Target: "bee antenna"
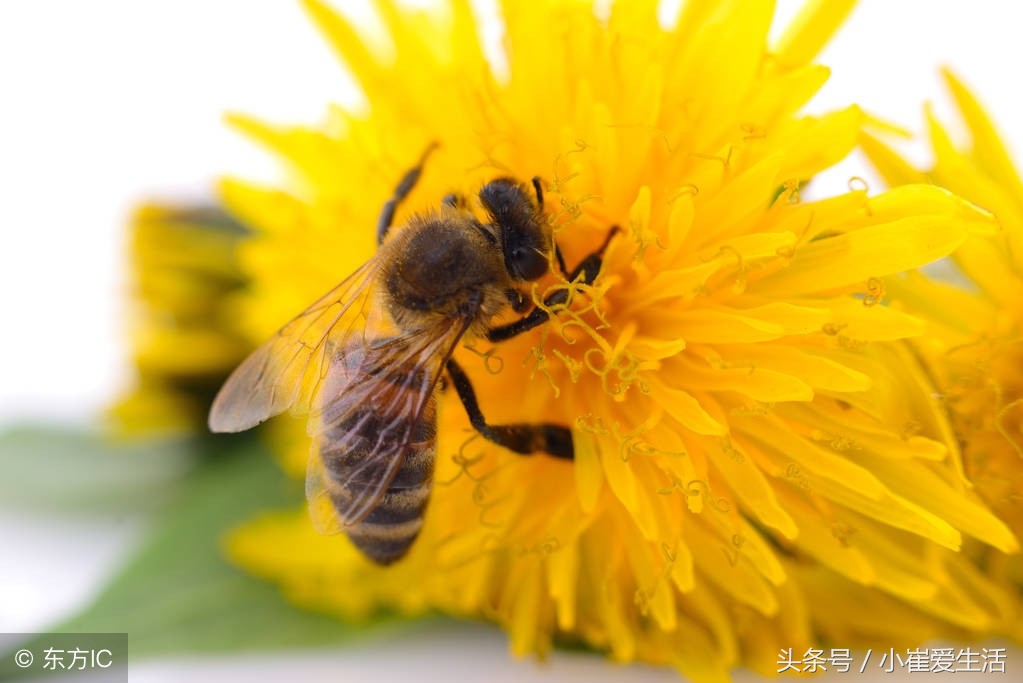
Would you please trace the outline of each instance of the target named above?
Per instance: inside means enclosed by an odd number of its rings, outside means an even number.
[[[544,205],[544,195],[541,180],[539,176],[534,176],[532,179],[532,183],[536,196],[538,208],[542,210]]]

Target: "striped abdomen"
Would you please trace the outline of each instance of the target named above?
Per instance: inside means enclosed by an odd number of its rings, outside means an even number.
[[[364,489],[381,480],[383,469],[396,458],[402,458],[401,465],[373,509],[361,520],[344,529],[352,542],[369,558],[379,564],[386,565],[395,562],[406,554],[419,532],[432,487],[432,478],[436,453],[436,398],[428,396],[419,417],[415,422],[399,422],[381,413],[379,405],[393,405],[413,391],[402,376],[397,373],[379,382],[382,392],[396,392],[378,403],[355,408],[341,423],[326,431],[322,437],[320,452],[329,485],[327,491],[331,501],[341,517],[340,511],[350,507],[350,501]]]

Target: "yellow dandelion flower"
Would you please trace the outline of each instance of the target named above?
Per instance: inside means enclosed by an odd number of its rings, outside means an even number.
[[[228,295],[246,282],[237,262],[236,249],[246,230],[221,210],[210,205],[179,205],[151,203],[140,206],[132,217],[130,242],[134,299],[130,315],[133,364],[136,377],[134,389],[111,409],[111,416],[122,431],[139,432],[194,430],[205,424],[205,416],[214,393],[230,371],[252,346],[232,328],[225,311]]]
[[[959,272],[955,283],[930,278],[918,273],[906,275],[892,292],[902,305],[931,319],[928,333],[914,344],[934,375],[963,446],[966,470],[981,496],[1018,536],[1023,530],[1023,348],[1023,311],[1019,304],[1023,281],[1023,182],[990,118],[965,85],[948,70],[943,74],[973,141],[966,149],[957,148],[946,129],[930,109],[926,115],[935,162],[930,172],[919,171],[878,140],[865,135],[864,149],[888,182],[930,182],[949,188],[993,212],[1001,228],[996,234],[968,240],[952,257]],[[984,561],[990,572],[1023,588],[1023,562],[1008,559],[999,553],[986,553]]]
[[[455,351],[491,424],[550,423],[570,428],[575,458],[521,457],[476,436],[455,391],[439,392],[435,486],[420,534],[405,559],[385,569],[368,562],[347,540],[316,535],[303,513],[255,521],[228,540],[235,561],[282,584],[292,600],[348,616],[386,605],[412,613],[430,609],[494,620],[507,628],[515,653],[544,652],[555,638],[580,641],[620,659],[672,664],[696,680],[722,680],[740,663],[771,673],[779,649],[808,647],[818,635],[853,633],[860,642],[896,631],[905,639],[986,629],[1003,616],[998,591],[956,553],[966,535],[1009,552],[1017,540],[971,493],[951,430],[926,374],[902,340],[924,331],[924,321],[885,305],[887,277],[941,258],[990,225],[990,216],[936,186],[909,186],[870,198],[862,188],[822,201],[800,201],[800,184],[844,157],[856,143],[862,118],[856,106],[815,118],[797,113],[829,75],[811,61],[849,9],[848,3],[811,3],[777,45],[767,46],[771,2],[690,2],[669,26],[659,24],[654,1],[616,3],[600,18],[588,3],[500,3],[504,51],[486,55],[469,3],[455,0],[439,10],[409,11],[383,0],[376,4],[384,31],[370,38],[320,2],[307,1],[309,11],[364,89],[369,110],[333,109],[322,127],[281,129],[236,116],[235,125],[285,158],[295,173],[287,191],[231,180],[222,186],[226,205],[257,232],[239,253],[251,283],[239,302],[240,319],[253,342],[264,339],[374,254],[377,217],[400,177],[432,142],[438,143],[395,223],[438,206],[449,193],[471,197],[494,177],[541,178],[547,218],[569,267],[593,252],[618,225],[594,283],[568,283],[555,266],[530,292],[534,305],[550,307],[550,322],[496,345],[477,338]],[[310,443],[293,425],[277,426],[289,469],[303,471]],[[831,612],[848,584],[882,597],[851,606],[859,627],[844,629]],[[917,615],[902,628],[875,612],[867,609]]]

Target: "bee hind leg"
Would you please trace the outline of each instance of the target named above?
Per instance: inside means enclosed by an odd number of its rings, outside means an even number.
[[[440,145],[435,140],[427,146],[416,165],[407,171],[395,188],[391,197],[384,205],[378,220],[377,231],[377,237],[378,245],[382,243],[393,222],[394,216],[399,205],[405,199],[415,186],[419,179],[428,156]]]
[[[448,374],[474,428],[485,438],[501,446],[519,454],[530,455],[537,453],[546,453],[558,459],[574,460],[574,448],[570,429],[564,426],[546,423],[526,424],[492,425],[487,423],[480,408],[472,384],[463,370],[454,360],[449,359],[446,366]]]
[[[486,336],[488,341],[496,343],[507,340],[541,325],[549,319],[549,315],[546,310],[554,306],[565,303],[568,297],[568,289],[559,289],[547,297],[544,302],[546,308],[534,308],[530,313],[516,321],[495,327],[487,331]],[[601,269],[603,256],[613,237],[620,232],[619,226],[613,226],[604,241],[599,248],[584,258],[565,278],[571,283],[581,279],[582,284],[588,285],[592,284]],[[564,272],[564,262],[560,254],[560,250],[555,249],[561,266]]]

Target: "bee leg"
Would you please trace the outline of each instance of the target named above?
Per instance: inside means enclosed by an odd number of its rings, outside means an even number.
[[[396,210],[401,201],[405,199],[415,186],[419,179],[426,161],[430,154],[439,146],[435,140],[427,146],[416,165],[407,171],[396,187],[391,197],[384,205],[378,220],[377,233],[378,244],[382,243],[393,221]]]
[[[568,289],[559,289],[544,300],[544,308],[534,308],[530,313],[516,321],[492,328],[486,334],[488,341],[495,343],[509,339],[534,328],[548,321],[549,315],[545,309],[564,303],[568,297]],[[617,226],[613,226],[601,246],[582,260],[567,276],[569,283],[581,278],[582,284],[589,285],[593,283],[601,268],[603,255],[612,239],[621,229]]]
[[[514,289],[510,289],[505,292],[505,295],[515,312],[521,313],[528,309],[531,302],[522,292]]]
[[[569,274],[563,255],[558,244],[555,241],[554,246],[554,252],[561,274],[571,281],[571,278],[568,278]]]
[[[529,455],[542,452],[559,459],[572,460],[574,456],[574,449],[570,430],[564,426],[545,423],[529,424],[491,425],[486,422],[471,383],[464,371],[454,360],[450,359],[446,363],[447,372],[473,426],[484,438],[512,451],[524,455]]]

